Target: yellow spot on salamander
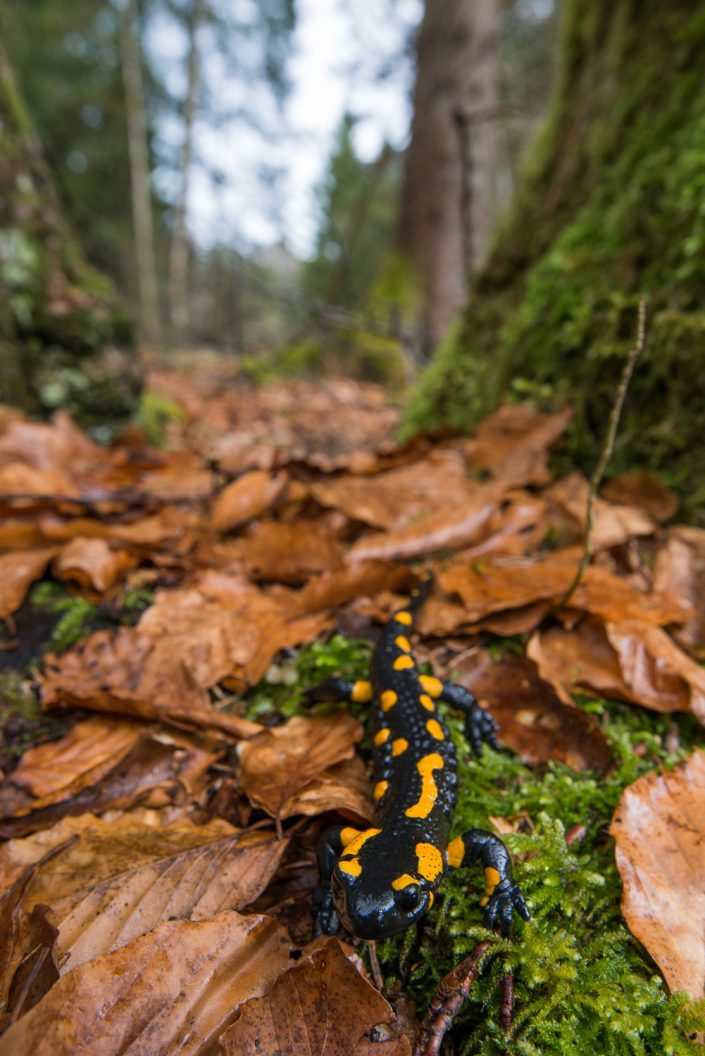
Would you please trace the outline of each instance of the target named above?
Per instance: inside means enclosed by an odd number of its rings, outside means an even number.
[[[417,768],[422,780],[422,787],[418,801],[405,811],[406,817],[419,818],[427,818],[430,814],[436,801],[438,791],[433,771],[444,768],[444,761],[441,755],[437,753],[431,753],[417,762]]]
[[[433,737],[438,740],[444,740],[444,733],[442,728],[436,719],[431,719],[426,722],[426,728],[431,735]]]
[[[457,836],[448,844],[446,855],[449,866],[453,868],[459,868],[462,864],[465,854],[465,847],[461,836]]]
[[[406,626],[411,626],[413,622],[413,617],[409,612],[402,610],[393,617],[395,621],[400,623]]]
[[[419,880],[416,878],[408,874],[403,874],[392,881],[392,887],[397,890],[402,890],[410,885],[419,885]]]
[[[362,867],[358,859],[354,859],[350,860],[338,861],[338,869],[344,873],[356,877],[360,876],[362,871]]]
[[[375,786],[373,792],[373,796],[376,801],[380,800],[385,794],[389,785],[389,781],[379,781]]]
[[[433,906],[435,898],[434,892],[432,891],[428,891],[429,901],[429,909]]]
[[[386,743],[389,738],[390,734],[390,729],[386,727],[382,727],[374,736],[373,742],[375,746],[380,746]]]
[[[392,743],[392,756],[398,756],[402,754],[407,750],[409,743],[405,738],[397,738]]]
[[[372,698],[373,693],[371,683],[368,681],[356,681],[353,685],[351,693],[351,699],[355,702],[369,702]]]
[[[433,701],[431,697],[427,694],[421,694],[419,699],[422,706],[427,710],[431,712],[435,710],[435,706]]]
[[[442,692],[442,681],[432,676],[422,675],[418,677],[424,689],[433,697],[439,697]]]
[[[397,647],[405,652],[411,652],[411,645],[407,638],[403,635],[399,635],[395,638],[394,643]]]
[[[399,671],[412,668],[414,667],[414,661],[409,655],[403,655],[395,659],[392,666],[395,671]]]
[[[343,827],[340,832],[340,837],[343,847],[345,847],[360,834],[361,830],[351,827]]]
[[[421,842],[416,844],[415,849],[418,861],[418,872],[425,879],[432,883],[443,871],[443,859],[440,851],[433,844]]]
[[[486,867],[484,871],[485,873],[485,892],[487,896],[491,895],[501,879],[500,873],[494,867]]]
[[[480,899],[480,906],[484,908],[484,907],[488,905],[489,901],[489,896],[484,896],[484,897]]]
[[[380,833],[381,829],[372,828],[359,832],[345,847],[343,861],[349,857],[356,857],[366,842]]]
[[[389,711],[397,702],[398,698],[397,693],[393,690],[384,690],[380,697],[380,702],[382,711]]]

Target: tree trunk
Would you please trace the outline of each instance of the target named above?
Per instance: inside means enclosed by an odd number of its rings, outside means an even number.
[[[120,48],[125,97],[130,167],[134,247],[137,277],[139,331],[143,341],[159,343],[161,337],[161,329],[157,282],[148,143],[146,122],[141,50],[138,33],[136,0],[120,0]]]
[[[511,214],[499,232],[491,257],[473,285],[459,336],[426,372],[410,408],[409,426],[448,424],[469,428],[507,393],[529,394],[541,400],[571,398],[576,408],[570,439],[571,450],[586,466],[592,463],[601,440],[624,357],[633,339],[638,296],[646,294],[649,310],[647,347],[633,378],[612,466],[615,471],[628,465],[668,469],[676,480],[688,481],[692,500],[705,501],[702,467],[705,457],[705,324],[705,212],[702,205],[705,182],[705,94],[705,21],[701,6],[690,0],[565,0],[559,68],[550,114],[530,153]]]
[[[193,135],[198,94],[200,85],[200,59],[198,47],[198,32],[206,13],[206,0],[192,0],[188,29],[187,85],[182,110],[184,137],[181,155],[179,192],[175,207],[175,214],[170,257],[170,308],[172,333],[177,341],[182,343],[192,326],[190,303],[189,276],[189,241],[186,221],[188,196],[193,155]]]
[[[411,140],[407,153],[399,230],[399,247],[410,263],[419,294],[419,336],[422,349],[431,351],[466,300],[468,277],[485,255],[494,216],[494,172],[496,160],[495,123],[499,99],[499,64],[497,48],[499,28],[499,0],[427,0],[417,48],[417,70]]]
[[[128,319],[108,280],[87,265],[74,236],[65,224],[30,116],[24,106],[8,56],[0,44],[0,400],[36,413],[64,406],[89,425],[117,419],[133,409],[139,379],[130,358],[119,357],[119,366],[98,358],[107,343],[131,344]]]

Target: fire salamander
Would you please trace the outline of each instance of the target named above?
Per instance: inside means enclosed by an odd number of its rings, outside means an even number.
[[[464,687],[417,673],[408,637],[415,613],[430,587],[426,584],[412,594],[410,603],[391,617],[373,654],[369,681],[348,682],[334,677],[306,692],[308,702],[343,700],[370,702],[373,708],[374,780],[375,813],[371,827],[363,830],[339,825],[324,832],[319,845],[319,882],[314,897],[314,933],[334,934],[340,923],[358,938],[379,939],[399,932],[427,914],[446,868],[457,869],[480,861],[484,867],[485,893],[481,901],[487,928],[499,925],[503,934],[509,934],[513,912],[528,920],[529,912],[519,887],[513,880],[509,854],[503,842],[491,832],[474,828],[448,841],[456,802],[457,772],[456,752],[446,725],[436,706],[441,699],[465,714],[465,736],[478,756],[485,741],[496,747],[496,724]]]

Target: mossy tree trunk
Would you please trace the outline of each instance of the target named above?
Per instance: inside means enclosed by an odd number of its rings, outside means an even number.
[[[66,226],[31,120],[23,103],[8,56],[0,44],[0,401],[16,405],[33,414],[62,405],[90,424],[100,424],[107,418],[121,417],[131,407],[139,383],[134,365],[114,352],[112,363],[101,356],[100,366],[96,356],[112,344],[131,345],[130,325],[109,281],[86,264],[75,236]]]
[[[505,397],[528,395],[542,399],[572,399],[576,408],[570,439],[572,454],[590,465],[600,444],[625,353],[634,339],[638,296],[646,295],[649,309],[647,346],[632,383],[612,467],[639,466],[666,470],[675,484],[705,500],[705,165],[705,9],[693,0],[565,0],[557,82],[547,120],[530,153],[512,211],[497,235],[489,260],[474,282],[461,323],[421,381],[409,411],[409,429],[445,423],[467,429]]]

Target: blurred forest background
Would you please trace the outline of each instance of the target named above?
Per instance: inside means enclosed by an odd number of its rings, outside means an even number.
[[[444,425],[467,430],[502,399],[529,398],[542,405],[570,400],[576,408],[569,442],[573,457],[589,465],[601,438],[642,293],[649,303],[649,339],[615,456],[615,471],[629,465],[663,469],[675,487],[705,499],[702,474],[692,483],[705,451],[705,409],[691,394],[705,386],[703,283],[705,268],[705,91],[700,84],[705,37],[705,13],[691,0],[662,5],[646,0],[369,0],[364,12],[347,0],[0,0],[0,342],[2,399],[42,414],[62,405],[95,430],[134,411],[146,355],[178,364],[205,347],[233,358],[247,377],[330,372],[382,381],[408,396],[407,431]],[[333,138],[292,123],[292,100],[305,89],[311,110],[326,108],[333,81],[315,81],[301,50],[301,34],[333,19],[350,42],[346,63],[331,50],[328,75],[346,86]],[[296,173],[319,172],[314,191]]]

